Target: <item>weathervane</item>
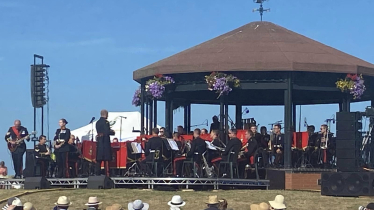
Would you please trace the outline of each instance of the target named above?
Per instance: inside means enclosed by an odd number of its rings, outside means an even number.
[[[253,3],[258,3],[260,4],[260,8],[254,9],[253,8],[253,12],[257,12],[256,11],[260,12],[261,20],[262,21],[263,12],[270,11],[270,9],[264,9],[263,6],[263,2],[267,1],[269,0],[252,0],[255,2]]]

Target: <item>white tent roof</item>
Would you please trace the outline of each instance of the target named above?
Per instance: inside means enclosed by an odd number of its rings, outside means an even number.
[[[140,122],[141,116],[140,112],[137,111],[133,112],[109,112],[108,119],[109,122],[116,122],[111,128],[115,131],[115,135],[111,136],[111,141],[113,138],[117,138],[121,141],[133,140],[141,134],[138,132],[131,132],[134,130],[140,131]],[[96,129],[96,124],[97,120],[92,123],[94,124],[89,124],[77,129],[71,131],[71,133],[82,140],[91,140],[91,133],[93,127],[93,131],[94,141],[97,134]],[[145,117],[145,123],[149,122]],[[157,126],[159,129],[160,127],[158,124]],[[121,118],[122,120],[122,127],[121,124]]]

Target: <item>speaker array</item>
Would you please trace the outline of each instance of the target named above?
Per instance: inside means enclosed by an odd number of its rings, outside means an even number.
[[[321,174],[321,195],[338,196],[359,196],[374,195],[374,190],[373,186],[374,182],[374,173],[364,172],[325,172]]]

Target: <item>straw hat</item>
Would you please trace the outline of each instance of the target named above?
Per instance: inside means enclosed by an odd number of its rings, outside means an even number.
[[[135,200],[134,202],[130,202],[128,205],[128,209],[131,210],[148,210],[149,208],[149,204],[145,203],[144,203],[140,200]]]
[[[25,202],[27,203],[24,203],[23,208],[23,210],[37,210],[33,205],[33,204],[29,202]]]
[[[123,209],[122,205],[118,204],[114,204],[111,206],[111,210],[122,210]]]
[[[276,196],[274,201],[269,201],[270,206],[274,208],[275,209],[286,209],[286,206],[284,202],[284,196],[280,195],[278,195]]]
[[[65,196],[61,196],[57,199],[59,200],[54,204],[57,206],[70,206],[72,204],[69,199]]]
[[[250,206],[250,210],[269,210],[270,208],[270,206],[266,203],[262,202],[264,203],[256,204],[251,204]]]
[[[218,196],[216,195],[212,196],[209,196],[208,198],[208,202],[205,203],[207,204],[218,204],[219,203],[218,198]]]
[[[23,206],[21,201],[18,199],[14,200],[13,199],[12,205],[16,206],[20,207],[18,206]]]
[[[168,202],[168,205],[172,207],[181,207],[185,205],[186,203],[182,200],[181,196],[177,195],[174,195],[171,200],[171,201]]]
[[[102,202],[99,202],[97,198],[98,197],[89,197],[88,201],[89,202],[84,205],[89,206],[93,206],[102,204]]]

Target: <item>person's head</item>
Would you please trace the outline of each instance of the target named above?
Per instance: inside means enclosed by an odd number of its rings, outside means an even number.
[[[5,166],[5,162],[3,161],[0,162],[0,167],[4,167]]]
[[[253,132],[251,130],[247,130],[245,134],[245,138],[248,140],[250,140],[253,136]]]
[[[60,128],[65,128],[68,123],[66,120],[66,119],[63,118],[59,120],[59,124]]]
[[[218,117],[216,115],[212,117],[213,124],[214,123],[219,123]]]
[[[320,130],[322,133],[326,133],[327,131],[328,126],[326,124],[322,124],[324,125],[321,125]]]
[[[220,199],[219,202],[219,209],[222,210],[226,210],[228,206],[228,203],[226,199]]]
[[[261,134],[263,134],[263,135],[267,133],[267,128],[264,126],[263,125],[260,129]]]
[[[75,136],[73,135],[71,135],[69,139],[68,144],[73,144],[75,140]]]
[[[24,202],[23,209],[24,210],[36,210],[36,209],[31,202],[26,202],[25,204]]]
[[[229,132],[229,137],[231,138],[235,138],[237,135],[237,130],[235,129],[230,129]]]
[[[309,133],[314,133],[315,131],[315,126],[313,125],[308,125],[307,130]]]
[[[193,133],[193,136],[196,138],[200,136],[201,132],[202,131],[198,128],[196,128]]]
[[[212,130],[211,134],[210,135],[212,139],[216,139],[219,138],[219,130]]]
[[[178,127],[177,125],[177,132],[180,134],[184,134],[184,130],[183,126],[179,125]]]
[[[113,138],[113,142],[115,143],[118,142],[118,138]]]
[[[15,120],[14,122],[14,126],[18,129],[21,125],[21,121],[19,120]]]
[[[57,209],[68,209],[71,204],[72,204],[69,199],[68,197],[64,196],[60,196],[55,204],[57,207]]]
[[[258,132],[257,131],[257,126],[255,125],[251,125],[250,130],[254,133]]]
[[[369,203],[368,205],[367,203],[366,209],[369,210],[374,210],[374,203]]]
[[[160,136],[164,136],[165,134],[165,129],[166,128],[162,127],[159,129],[159,134]]]
[[[175,140],[179,140],[180,134],[178,132],[174,132],[173,135],[173,139]]]
[[[156,126],[156,128],[153,128],[152,131],[152,135],[154,136],[158,136],[159,132],[159,130]]]
[[[43,145],[44,144],[46,143],[46,136],[44,135],[40,135],[39,138],[39,143]]]
[[[273,131],[275,134],[279,134],[281,131],[281,125],[279,124],[275,124],[273,127]]]
[[[108,118],[108,111],[104,109],[102,111],[101,109],[100,116],[106,119]]]
[[[201,134],[208,134],[208,133],[207,129],[203,128],[202,130],[201,128]]]

